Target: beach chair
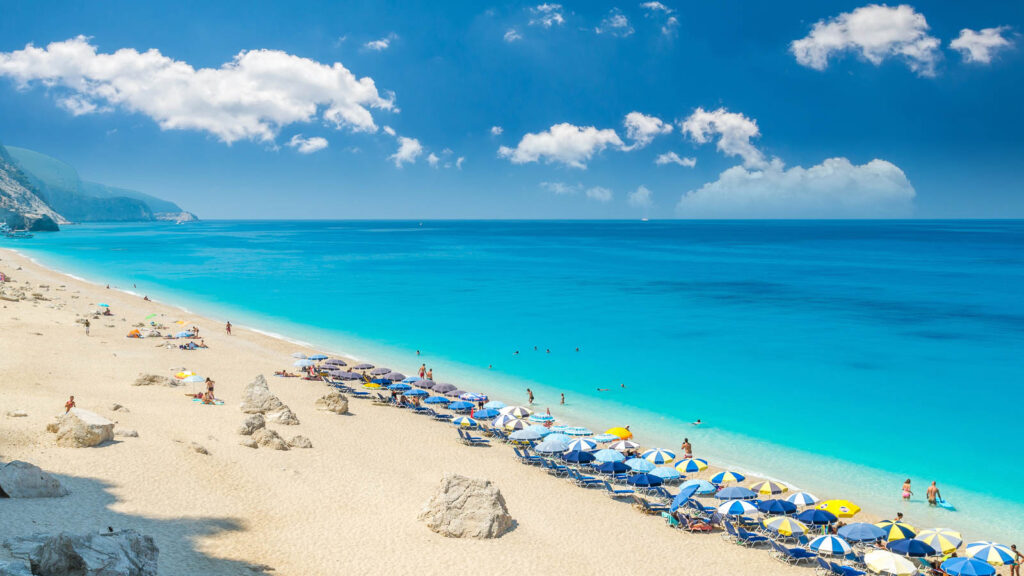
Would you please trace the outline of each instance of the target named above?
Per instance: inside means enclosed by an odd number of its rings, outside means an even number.
[[[844,566],[834,562],[828,562],[829,565],[833,572],[837,576],[865,576],[866,572],[848,566]],[[940,571],[939,574],[945,574]]]
[[[603,486],[604,481],[593,477],[581,474],[578,470],[570,469],[569,472],[569,479],[578,486],[582,487]]]
[[[735,543],[746,547],[750,547],[763,544],[768,543],[774,546],[774,542],[771,542],[767,537],[758,535],[748,531],[741,527],[735,527],[731,521],[724,521],[727,534],[732,537]]]
[[[675,496],[668,491],[664,488],[660,486],[649,488],[648,493],[649,495],[669,501],[673,500]]]
[[[379,404],[384,405],[392,403],[390,399],[384,396],[380,393],[376,393],[376,397],[373,400],[374,404]]]
[[[542,459],[542,466],[551,474],[557,476],[567,476],[571,470],[568,467],[558,464],[550,460],[546,459]]]
[[[633,507],[648,515],[656,515],[669,510],[667,506],[656,504],[652,504],[644,498],[635,494],[632,495]]]
[[[620,498],[633,495],[635,491],[631,489],[616,489],[611,486],[606,480],[603,484],[607,494],[613,499]]]
[[[680,528],[688,531],[692,533],[711,533],[714,529],[713,525],[701,519],[690,518],[682,514],[678,514],[678,519],[680,523]]]
[[[439,421],[450,422],[452,418],[448,415],[443,413],[439,413],[435,412],[433,416],[433,419]]]
[[[489,445],[490,441],[486,439],[472,436],[471,434],[460,429],[457,430],[457,431],[463,443],[467,445],[474,446],[480,446]]]
[[[368,392],[350,389],[349,395],[350,393],[354,398],[365,399],[370,399],[371,397],[370,393]]]
[[[796,565],[802,562],[814,562],[819,556],[802,548],[790,548],[770,540],[769,543],[774,550],[774,554],[775,558],[792,565]]]

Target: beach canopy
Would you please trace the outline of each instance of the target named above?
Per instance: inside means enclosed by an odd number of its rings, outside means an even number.
[[[509,436],[510,439],[516,441],[532,441],[539,440],[542,436],[535,431],[528,429],[513,431]]]
[[[647,473],[640,473],[632,475],[627,478],[627,483],[634,486],[641,487],[655,487],[660,486],[664,483],[663,479],[655,475]]]
[[[682,477],[678,471],[671,467],[665,466],[661,466],[653,469],[650,473],[659,477],[666,481],[675,480]]]
[[[574,463],[584,464],[592,462],[596,459],[593,454],[587,451],[577,450],[569,450],[563,454],[562,458],[567,462]]]
[[[847,500],[841,500],[833,499],[824,501],[817,505],[818,509],[827,511],[840,518],[850,518],[857,514],[861,509],[859,506]]]
[[[757,497],[756,493],[746,488],[738,486],[732,486],[720,490],[715,494],[715,498],[720,500],[739,499],[746,500],[753,499]]]
[[[719,505],[717,509],[720,514],[731,516],[739,516],[747,514],[757,514],[757,508],[749,502],[742,500],[730,500]]]
[[[694,486],[697,494],[705,495],[714,493],[718,489],[712,484],[706,480],[698,479],[692,479],[684,482],[681,486],[681,490]]]
[[[432,404],[446,404],[451,403],[449,399],[439,396],[432,396],[425,399],[423,403]]]
[[[655,465],[648,461],[640,458],[631,458],[625,461],[625,463],[628,467],[635,472],[651,472],[655,467]]]
[[[531,414],[528,419],[532,422],[541,423],[554,422],[554,417],[550,415],[546,414]]]
[[[473,403],[464,401],[454,401],[448,405],[448,409],[456,411],[461,410],[467,410],[472,408],[475,406]]]
[[[988,563],[995,566],[1013,563],[1014,559],[1012,551],[1006,546],[992,542],[986,541],[981,541],[968,544],[965,549],[967,557],[974,558]]]
[[[532,414],[532,410],[526,407],[520,406],[507,406],[501,409],[501,413],[511,415],[517,418],[523,418],[527,417]]]
[[[673,500],[670,508],[670,512],[675,512],[681,506],[691,499],[698,489],[697,485],[689,485],[681,488],[679,492]]]
[[[327,360],[328,356],[321,354],[315,354],[317,355],[309,356],[308,359],[316,361]]]
[[[996,569],[992,565],[974,558],[956,557],[945,561],[941,564],[940,569],[951,576],[994,576]]]
[[[591,440],[586,438],[577,438],[568,443],[568,450],[574,450],[593,451],[597,449],[597,444]]]
[[[703,459],[686,459],[676,463],[675,468],[682,473],[696,473],[705,470],[708,466],[707,461]]]
[[[559,438],[554,438],[550,437],[534,447],[534,451],[540,453],[558,453],[565,452],[568,446],[567,443]]]
[[[776,515],[789,515],[795,513],[797,509],[797,507],[794,503],[778,499],[763,500],[758,504],[758,508],[762,513]]]
[[[625,458],[620,452],[609,449],[603,449],[598,451],[594,454],[596,459],[601,462],[624,462]]]
[[[605,431],[605,434],[613,435],[622,440],[626,440],[633,437],[632,432],[625,428],[621,427],[614,427]]]
[[[492,409],[485,409],[487,408],[477,410],[473,413],[473,417],[480,419],[488,419],[493,418],[499,415],[499,411]]]
[[[851,542],[873,542],[885,538],[886,532],[881,528],[872,524],[860,522],[861,523],[852,523],[846,526],[839,528],[838,533],[841,536]]]
[[[840,537],[832,535],[824,535],[816,538],[808,544],[808,549],[821,555],[835,555],[844,556],[852,552],[852,548],[847,541]]]
[[[485,394],[469,392],[461,395],[460,398],[463,400],[471,402],[484,402],[488,400],[488,398]]]
[[[928,544],[943,554],[949,554],[956,550],[963,542],[961,534],[950,529],[941,528],[920,531],[915,538]]]
[[[770,481],[766,481],[758,482],[750,486],[750,489],[759,494],[769,496],[783,493],[789,490],[787,486]]]
[[[892,541],[907,538],[914,538],[916,535],[916,531],[911,525],[901,522],[894,522],[890,520],[886,520],[875,524],[875,525],[883,530],[885,540]]]
[[[620,451],[623,451],[634,450],[640,447],[637,443],[627,440],[620,440],[609,445],[609,449]]]
[[[764,525],[766,529],[784,536],[801,536],[807,532],[807,526],[803,523],[797,520],[787,517],[777,517],[767,521]]]
[[[675,459],[676,455],[674,452],[659,448],[648,450],[642,453],[641,457],[646,460],[654,464],[666,464],[670,463]]]
[[[510,416],[511,420],[506,422],[504,425],[504,429],[511,431],[527,429],[532,427],[527,426],[523,421]],[[537,437],[542,437],[547,434],[538,432],[539,436]],[[507,415],[501,415],[504,416],[509,416]]]
[[[373,375],[383,375],[392,372],[391,368],[381,367],[371,369],[370,374]]]
[[[504,402],[492,400],[484,404],[484,408],[499,410],[506,407],[506,405]]]
[[[367,370],[375,368],[373,364],[365,363],[361,363],[353,367],[353,369],[358,370]]]
[[[601,443],[605,443],[612,442],[619,439],[619,437],[611,434],[603,433],[593,436],[592,439],[596,442]]]
[[[877,550],[866,553],[864,557],[864,562],[871,571],[881,574],[885,574],[889,576],[915,576],[918,572],[917,567],[908,559],[884,550]]]
[[[578,437],[592,436],[593,432],[589,429],[585,427],[576,426],[572,427],[564,427],[564,433],[571,436]]]
[[[606,474],[615,474],[627,472],[630,469],[621,461],[612,461],[608,462],[603,462],[595,465],[595,469],[599,472]]]
[[[936,555],[938,553],[936,549],[922,541],[910,538],[905,538],[887,543],[887,549],[892,552],[907,557],[924,557]]]
[[[796,518],[805,523],[815,525],[825,525],[833,523],[838,520],[835,515],[825,510],[815,509],[808,509],[797,515]]]
[[[456,416],[451,419],[451,423],[462,428],[473,428],[477,427],[477,422],[473,419],[469,417],[465,416]]]
[[[737,472],[729,471],[724,471],[712,477],[711,481],[714,483],[719,485],[731,482],[739,483],[745,480],[745,476]]]

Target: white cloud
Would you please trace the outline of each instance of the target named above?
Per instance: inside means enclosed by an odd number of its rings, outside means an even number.
[[[613,197],[613,193],[610,189],[602,187],[594,187],[586,190],[585,196],[589,199],[603,203],[607,203],[611,201]]]
[[[594,31],[598,34],[607,34],[618,37],[625,37],[633,34],[634,30],[630,24],[628,18],[623,14],[617,8],[613,8]]]
[[[661,2],[655,1],[641,3],[641,7],[647,11],[645,17],[654,17],[658,18],[665,17],[665,21],[661,28],[661,33],[666,36],[670,36],[675,33],[675,29],[679,24],[678,18],[673,15],[675,11]]]
[[[423,147],[417,139],[404,137],[398,137],[399,147],[395,154],[388,157],[393,161],[396,167],[401,168],[404,163],[412,164],[415,163],[417,158],[423,153]]]
[[[318,151],[327,148],[329,143],[325,138],[319,137],[304,138],[300,133],[291,138],[288,144],[289,147],[296,148],[299,153],[306,154],[310,154]]]
[[[461,170],[464,162],[465,158],[461,156],[457,158],[455,165],[457,169]]]
[[[662,12],[666,14],[670,14],[674,11],[663,3],[656,1],[649,1],[641,4],[641,8],[642,7],[652,13],[658,12]]]
[[[642,185],[634,191],[629,193],[627,197],[627,201],[630,206],[642,208],[649,208],[653,204],[652,193],[649,189]]]
[[[364,49],[372,51],[381,52],[389,48],[392,42],[397,39],[397,35],[394,33],[389,33],[388,35],[380,39],[372,41],[369,41],[363,44]]]
[[[517,29],[513,28],[509,28],[503,36],[504,41],[511,43],[522,39],[522,36]]]
[[[548,163],[558,162],[574,168],[585,169],[588,161],[596,154],[608,147],[623,148],[624,144],[613,129],[597,129],[593,127],[578,127],[568,123],[555,124],[547,131],[539,133],[526,133],[515,148],[504,146],[499,148],[499,157],[508,158],[515,165],[543,160]]]
[[[1010,29],[1007,25],[993,28],[988,28],[977,31],[966,29],[962,29],[959,36],[949,43],[950,48],[960,51],[965,62],[983,64],[990,64],[995,53],[1013,46],[1013,43],[1002,34]]]
[[[57,100],[57,104],[75,116],[79,116],[99,112],[110,111],[109,107],[101,109],[97,104],[87,99],[77,95],[72,95]]]
[[[654,163],[659,166],[670,164],[675,164],[686,167],[695,167],[697,162],[695,158],[689,157],[681,157],[673,151],[671,151],[658,155]]]
[[[440,159],[435,153],[430,153],[427,157],[428,164],[432,167],[437,168],[440,161]]]
[[[624,120],[624,125],[626,129],[626,136],[635,143],[629,147],[630,150],[643,148],[650,144],[656,136],[671,133],[673,129],[673,126],[654,116],[648,116],[636,111],[628,113]]]
[[[888,161],[876,159],[862,165],[855,165],[845,158],[831,158],[811,168],[794,167],[787,170],[777,158],[763,169],[751,170],[738,165],[721,173],[718,179],[683,195],[676,208],[677,215],[684,218],[879,218],[904,217],[912,214],[915,191],[902,170]]]
[[[391,97],[381,97],[371,77],[357,78],[340,63],[328,65],[275,50],[243,51],[219,68],[194,68],[186,62],[173,60],[154,49],[141,53],[133,49],[122,49],[110,54],[99,54],[86,37],[81,36],[39,48],[29,44],[22,50],[0,54],[0,76],[10,77],[26,88],[37,83],[70,91],[83,110],[90,104],[118,108],[150,117],[163,129],[206,131],[228,144],[243,139],[272,142],[281,128],[294,123],[306,123],[319,119],[338,128],[346,127],[354,131],[372,132],[378,129],[369,109],[394,109]]]
[[[751,139],[761,136],[755,120],[751,119],[740,113],[729,112],[724,108],[706,112],[703,108],[697,108],[681,125],[681,130],[696,142],[702,144],[709,142],[714,136],[718,136],[717,149],[726,155],[742,157],[747,168],[760,168],[766,165],[764,154],[751,143]]]
[[[545,3],[529,9],[533,16],[529,22],[530,25],[538,25],[546,28],[550,28],[555,25],[561,25],[565,22],[562,5],[550,3]]]
[[[386,125],[382,127],[382,131],[388,135],[393,137],[396,135],[396,131],[390,126]]]
[[[502,134],[504,129],[500,126],[492,126],[490,129],[490,133],[493,135],[497,136]]]
[[[662,27],[661,29],[661,33],[666,36],[672,36],[679,24],[678,18],[675,16],[670,16]]]
[[[577,184],[572,185],[561,182],[541,182],[539,186],[557,195],[570,195],[578,193],[582,190],[582,185],[577,183]]]
[[[832,19],[819,21],[814,25],[810,34],[804,38],[791,43],[790,49],[800,64],[819,70],[826,70],[830,56],[848,51],[854,51],[876,66],[891,57],[902,59],[912,71],[925,76],[934,75],[935,67],[940,56],[938,39],[928,34],[929,27],[924,16],[907,4],[894,7],[874,4],[858,8],[848,13],[842,13]]]

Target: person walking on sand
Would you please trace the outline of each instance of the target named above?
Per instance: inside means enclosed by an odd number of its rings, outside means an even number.
[[[232,333],[232,325],[229,320],[226,324],[225,329],[227,335],[231,335]]]
[[[689,438],[684,438],[681,448],[684,453],[684,459],[692,459],[693,456],[692,451],[692,446],[688,439]]]
[[[527,387],[528,400],[528,402],[531,406],[534,402],[534,395],[531,389]]]
[[[941,494],[939,490],[936,485],[936,481],[933,481],[926,491],[927,501],[928,499],[929,506],[937,506],[937,500],[941,498]]]
[[[85,332],[86,336],[90,336],[90,321],[87,319],[85,319],[83,325],[84,323]]]
[[[902,500],[910,500],[912,495],[911,484],[911,479],[908,478],[904,483],[902,489]]]
[[[65,406],[66,412],[65,410],[66,415],[71,409],[76,407],[76,404],[75,399],[73,395],[71,395],[68,402],[66,402]]]
[[[1020,571],[1021,561],[1024,560],[1024,556],[1018,550],[1015,544],[1010,547],[1012,552],[1014,556],[1012,561],[1010,565],[1011,567],[1010,572],[1011,576],[1020,576]]]

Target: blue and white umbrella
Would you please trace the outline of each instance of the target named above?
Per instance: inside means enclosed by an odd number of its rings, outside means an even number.
[[[797,492],[784,499],[798,506],[810,506],[815,504],[820,500],[810,493],[802,492]]]
[[[543,426],[539,425],[525,425],[520,421],[519,425],[524,425],[527,430],[528,429],[533,430],[543,438],[548,436],[552,434],[551,430]]]
[[[704,495],[716,493],[717,488],[712,484],[706,480],[698,479],[692,479],[686,481],[681,485],[681,489],[687,488],[690,486],[696,486],[696,494]]]
[[[327,360],[328,356],[321,354],[317,354],[315,355],[309,356],[308,359],[316,361]]]
[[[505,423],[504,428],[507,430],[514,431],[521,430],[529,428],[522,420],[514,419]],[[542,437],[546,434],[540,434],[539,437]]]
[[[528,429],[522,429],[511,433],[509,436],[510,439],[516,441],[535,441],[540,439],[541,437],[536,431]]]
[[[650,473],[659,477],[666,481],[677,480],[683,476],[678,471],[671,467],[665,466],[654,468]]]
[[[595,459],[600,462],[622,462],[626,459],[621,452],[608,449],[603,449],[595,452]]]
[[[291,357],[299,359],[305,359],[307,358],[305,354],[301,352],[296,352],[291,354]]]
[[[452,401],[442,396],[432,396],[424,400],[424,403],[429,404],[448,404]]]
[[[635,472],[649,472],[655,469],[655,465],[646,460],[638,458],[632,458],[625,461],[626,465],[630,467]]]
[[[592,437],[595,442],[602,443],[606,443],[613,442],[619,440],[619,437],[611,434],[599,434]]]
[[[312,361],[305,359],[301,359],[294,362],[292,366],[303,368],[313,366],[315,363]]]
[[[483,394],[470,392],[470,393],[461,394],[460,399],[471,402],[476,402],[487,401],[488,397]]]
[[[951,576],[993,576],[996,570],[991,564],[973,558],[955,557],[945,561],[940,565],[940,569]]]
[[[594,435],[592,431],[585,427],[575,426],[577,427],[567,427],[562,431],[566,434],[570,436],[579,437],[589,436]]]
[[[639,444],[628,440],[619,440],[609,445],[609,448],[614,450],[623,451],[635,450],[635,449],[639,448]]]
[[[474,428],[477,426],[477,422],[473,419],[469,417],[465,416],[454,416],[451,421],[453,425],[458,426],[462,428]]]
[[[671,463],[675,459],[676,455],[674,452],[664,449],[657,448],[649,450],[642,453],[641,458],[658,465]]]
[[[729,471],[727,470],[713,476],[711,480],[714,483],[720,485],[731,482],[741,482],[745,480],[745,476],[737,472]]]
[[[718,507],[718,512],[724,515],[731,516],[740,516],[748,514],[755,514],[758,512],[756,507],[749,502],[742,500],[733,500],[722,503]]]
[[[822,555],[837,555],[844,556],[852,551],[852,549],[848,542],[839,536],[831,535],[824,535],[816,538],[809,543],[808,548],[812,551]]]
[[[540,453],[561,453],[566,451],[569,443],[557,438],[550,438],[550,437],[534,447],[534,451]]]
[[[597,449],[597,444],[591,440],[586,438],[576,438],[567,445],[569,450],[593,451]]]
[[[491,423],[492,426],[496,428],[504,428],[507,423],[514,422],[518,422],[518,419],[510,415],[503,414],[499,414]]]
[[[545,414],[531,414],[528,419],[532,422],[539,423],[553,422],[555,420],[552,416]]]
[[[423,379],[417,376],[410,376],[402,380],[402,382],[410,384],[416,383],[422,381]]]
[[[980,541],[967,544],[965,551],[967,557],[974,558],[981,560],[993,565],[998,565],[1011,564],[1015,559],[1010,549],[1004,545],[988,541]]]
[[[506,403],[499,401],[489,401],[484,404],[484,408],[494,409],[499,410],[506,407]]]
[[[561,433],[565,434],[566,432],[570,427],[566,425],[552,425],[549,429],[553,432]]]

